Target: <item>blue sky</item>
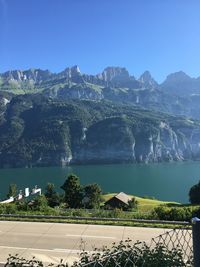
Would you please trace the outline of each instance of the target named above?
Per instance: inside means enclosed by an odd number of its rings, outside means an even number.
[[[82,72],[94,74],[101,72],[105,66],[122,66],[127,68],[129,72],[137,77],[145,70],[150,70],[155,79],[161,82],[169,73],[182,70],[194,77],[200,76],[200,0],[195,0],[0,0],[0,72],[12,69],[42,68],[57,72],[68,66],[79,65]]]

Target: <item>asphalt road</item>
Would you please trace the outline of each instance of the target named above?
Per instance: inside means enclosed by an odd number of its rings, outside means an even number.
[[[126,240],[128,238],[134,241],[140,240],[149,243],[153,237],[155,237],[167,231],[165,229],[132,227],[116,226],[103,226],[97,225],[75,224],[45,223],[33,222],[16,222],[0,221],[0,262],[5,262],[9,254],[22,256],[26,258],[32,258],[33,255],[39,260],[41,260],[46,263],[59,263],[61,258],[66,262],[71,263],[78,258],[78,255],[83,248],[88,251],[92,251],[96,248],[101,248],[104,246],[111,246],[113,242],[118,242],[122,240]]]

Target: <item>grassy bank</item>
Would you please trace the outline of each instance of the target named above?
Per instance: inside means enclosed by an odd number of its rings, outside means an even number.
[[[145,197],[140,197],[132,195],[128,195],[132,198],[135,198],[137,200],[138,204],[137,211],[140,212],[150,212],[155,208],[162,205],[169,205],[167,206],[174,205],[180,205],[180,203],[174,202],[168,202],[159,200],[152,198]],[[103,202],[107,201],[111,198],[117,194],[118,193],[111,193],[109,194],[105,194],[102,196],[103,200]]]
[[[35,218],[20,218],[20,216],[15,218],[11,217],[0,217],[0,221],[8,221],[35,222],[54,223],[62,223],[81,224],[100,225],[106,225],[119,226],[138,227],[158,228],[165,228],[170,229],[181,228],[185,228],[186,226],[178,224],[163,224],[158,222],[158,223],[135,222],[123,221],[110,221],[109,219],[105,221],[97,220],[88,220],[68,219],[53,219],[55,218],[50,219],[40,218],[41,219]],[[189,224],[187,227],[189,230],[191,227]]]

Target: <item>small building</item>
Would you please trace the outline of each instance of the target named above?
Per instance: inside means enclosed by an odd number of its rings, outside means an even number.
[[[129,202],[131,199],[131,197],[130,197],[126,194],[124,192],[120,192],[120,193],[114,196],[107,201],[105,202],[105,206],[108,206],[112,208],[122,208],[122,209],[126,207],[128,207]]]

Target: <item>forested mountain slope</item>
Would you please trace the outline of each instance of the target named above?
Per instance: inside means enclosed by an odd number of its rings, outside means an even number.
[[[154,162],[191,159],[200,159],[200,122],[184,118],[147,110],[135,105],[119,104],[112,102],[103,100],[99,101],[81,100],[67,100],[63,101],[47,97],[42,94],[26,94],[13,97],[7,96],[10,99],[2,103],[2,110],[0,118],[0,167],[11,167],[61,165],[77,163],[85,164],[90,163],[136,162]]]

